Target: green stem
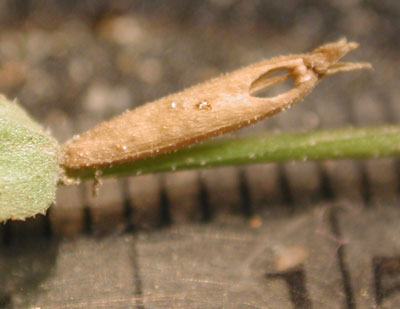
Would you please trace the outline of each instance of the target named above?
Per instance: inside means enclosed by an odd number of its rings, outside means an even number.
[[[175,152],[163,154],[150,158],[98,168],[97,170],[103,177],[137,175],[141,174],[201,168],[266,162],[305,161],[309,160],[377,158],[396,156],[400,156],[400,126],[382,126],[380,127],[358,128],[349,128],[317,131],[306,133],[283,133],[257,136],[235,137],[220,139],[216,139],[179,150]],[[95,177],[96,169],[82,169],[80,170],[66,170],[67,176],[84,179],[89,179]]]

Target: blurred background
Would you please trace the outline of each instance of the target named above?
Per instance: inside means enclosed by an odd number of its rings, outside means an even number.
[[[105,180],[98,197],[91,196],[91,184],[59,189],[56,205],[47,214],[25,222],[10,222],[1,226],[0,267],[0,306],[7,308],[361,308],[394,308],[400,305],[400,256],[399,225],[400,163],[392,159],[360,161],[293,162],[285,164],[265,164],[133,177],[120,180]],[[371,62],[375,70],[346,73],[325,78],[305,100],[290,110],[237,133],[284,131],[303,131],[320,128],[398,123],[400,119],[400,51],[400,2],[395,0],[325,0],[274,1],[214,0],[201,1],[119,0],[2,0],[0,6],[0,91],[11,99],[15,98],[62,142],[76,134],[126,110],[218,75],[273,56],[310,51],[321,44],[344,37],[361,44],[346,59]]]

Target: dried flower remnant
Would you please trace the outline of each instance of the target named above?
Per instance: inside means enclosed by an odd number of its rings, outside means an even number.
[[[66,168],[73,169],[92,168],[144,158],[175,149],[246,126],[286,109],[306,96],[325,75],[371,67],[368,63],[359,63],[339,62],[340,59],[350,51],[358,47],[358,43],[341,40],[323,45],[309,53],[277,57],[257,63],[190,88],[178,93],[170,95],[132,110],[101,124],[62,145],[61,164]],[[259,91],[293,77],[295,86],[288,91],[272,97],[262,98],[255,96]],[[275,76],[270,75],[280,70],[290,70],[287,74]],[[124,150],[114,145],[125,145]]]

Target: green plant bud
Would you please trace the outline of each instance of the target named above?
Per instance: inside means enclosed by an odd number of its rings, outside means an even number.
[[[9,219],[21,220],[39,213],[44,214],[47,209],[55,199],[55,193],[59,176],[58,154],[59,150],[59,146],[56,140],[49,135],[40,125],[30,118],[26,112],[15,102],[9,101],[5,97],[0,95],[0,221],[5,221]]]

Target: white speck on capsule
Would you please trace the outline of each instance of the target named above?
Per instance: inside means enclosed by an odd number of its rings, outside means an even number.
[[[209,103],[206,101],[202,101],[202,103],[201,101],[199,105],[198,103],[198,108],[201,109],[209,109],[210,107]]]

